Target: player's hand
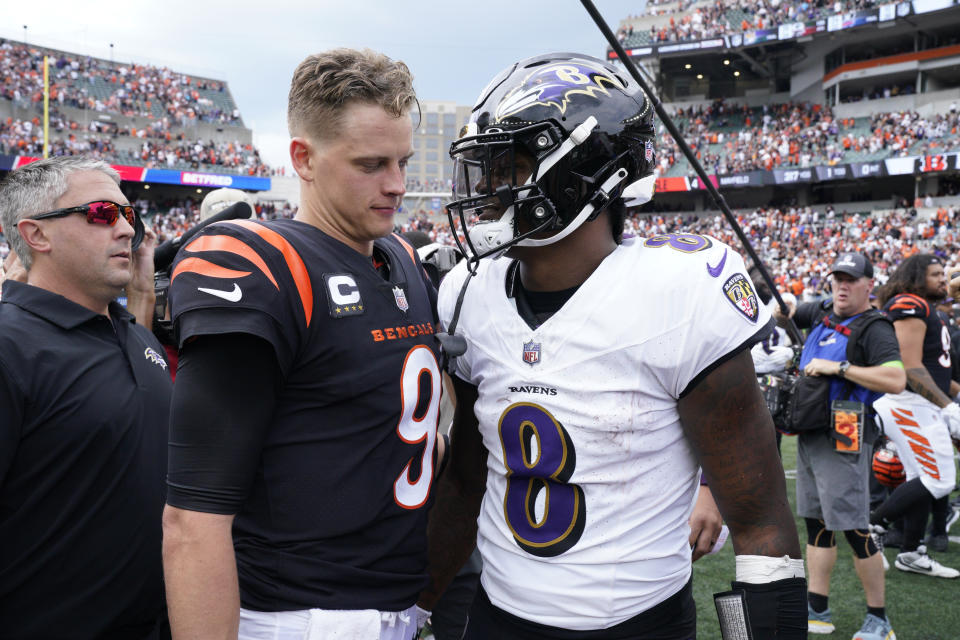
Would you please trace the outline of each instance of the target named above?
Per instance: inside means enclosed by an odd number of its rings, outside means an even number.
[[[785,317],[779,304],[773,305],[773,310],[772,314],[775,320],[783,320],[787,318],[792,318],[796,312],[797,304],[796,298],[792,294],[786,293],[781,293],[781,298],[786,306],[788,311],[787,315]]]
[[[689,524],[691,531],[689,541],[692,551],[692,558],[694,562],[711,551],[719,536],[722,528],[722,517],[713,498],[712,493],[708,486],[701,485],[695,506],[689,520]]]
[[[12,249],[0,268],[0,285],[5,280],[9,280],[26,283],[27,279],[27,272],[23,267],[16,252]]]
[[[947,270],[948,286],[948,296],[955,298],[960,298],[960,266],[956,267],[952,267]]]
[[[804,368],[803,373],[808,376],[834,376],[838,374],[840,362],[818,358],[814,358]]]
[[[948,427],[952,439],[960,439],[960,406],[956,402],[952,402],[941,410],[941,415]]]

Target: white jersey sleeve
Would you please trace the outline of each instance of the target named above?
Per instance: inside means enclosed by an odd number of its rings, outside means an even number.
[[[666,234],[641,241],[645,250],[637,266],[644,273],[664,274],[654,287],[638,287],[638,295],[647,298],[650,305],[659,303],[648,298],[655,295],[664,308],[659,317],[664,335],[677,351],[673,354],[657,353],[651,365],[673,396],[680,399],[713,369],[744,348],[748,348],[768,334],[774,328],[770,313],[760,301],[745,268],[743,258],[730,247],[713,238],[688,234]]]

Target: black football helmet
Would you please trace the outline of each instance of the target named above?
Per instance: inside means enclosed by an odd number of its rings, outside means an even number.
[[[654,187],[653,106],[635,82],[616,68],[596,58],[573,53],[553,53],[523,60],[502,71],[482,92],[460,137],[451,145],[450,154],[454,161],[453,200],[447,208],[452,228],[464,231],[467,247],[460,248],[472,262],[515,246],[542,246],[561,240],[620,198],[628,206],[637,206],[651,200]],[[480,217],[468,225],[468,216]]]

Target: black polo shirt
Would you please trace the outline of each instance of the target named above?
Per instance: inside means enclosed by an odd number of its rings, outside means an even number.
[[[110,320],[47,290],[7,280],[0,301],[0,637],[9,638],[144,638],[164,611],[161,554],[161,518],[165,495],[167,427],[172,384],[160,343],[117,303],[110,303]]]

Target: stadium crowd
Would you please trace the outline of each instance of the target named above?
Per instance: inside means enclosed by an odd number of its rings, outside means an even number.
[[[642,37],[635,23],[644,16],[630,16],[618,31],[618,39],[627,46],[650,42],[670,42],[709,39],[756,29],[768,29],[784,24],[822,19],[834,14],[862,10],[881,3],[874,0],[797,1],[781,0],[750,0],[735,3],[723,0],[716,0],[712,3],[704,3],[694,8],[692,0],[681,0],[675,3],[666,1],[648,3],[646,16],[670,16],[668,20],[649,26],[649,37]]]
[[[155,202],[145,199],[138,199],[133,204],[140,212],[141,216],[147,219],[158,236],[158,243],[177,237],[200,222],[200,203],[188,198]],[[292,218],[296,212],[296,206],[287,201],[257,202],[254,207],[256,217],[261,220],[270,220],[278,218]]]
[[[43,49],[22,43],[0,39],[0,97],[20,103],[42,103],[44,55],[51,56],[50,99],[55,104],[131,116],[154,118],[160,114],[183,126],[199,120],[226,125],[242,125],[239,110],[222,108],[204,94],[208,92],[225,93],[227,88],[220,82],[188,76],[164,67],[135,64],[116,64],[103,60]],[[106,84],[107,91],[101,93],[94,90],[97,82]]]
[[[452,188],[452,181],[442,179],[422,180],[411,178],[406,179],[406,190],[409,192],[432,192],[436,193],[449,194]]]
[[[885,281],[890,271],[903,260],[921,251],[951,258],[960,252],[960,232],[957,206],[942,207],[928,220],[922,220],[913,209],[896,209],[872,216],[855,215],[829,207],[822,213],[807,208],[773,209],[759,209],[738,215],[739,223],[771,270],[779,285],[800,298],[813,299],[823,292],[830,266],[840,253],[862,252],[870,258],[876,268],[878,284]],[[711,235],[734,246],[739,244],[728,224],[719,216],[693,218],[635,215],[627,219],[627,231],[643,237],[657,234],[683,232]]]
[[[927,116],[911,111],[877,113],[868,119],[837,118],[828,106],[805,103],[789,103],[765,105],[759,108],[728,104],[719,99],[710,105],[676,109],[674,116],[688,143],[711,173],[726,174],[784,167],[806,167],[854,161],[866,154],[880,154],[885,157],[956,150],[960,146],[960,117],[954,104],[948,112]],[[658,173],[664,176],[683,157],[679,147],[664,127],[658,141]]]
[[[116,124],[93,121],[86,127],[55,112],[50,119],[51,138],[49,155],[71,155],[84,154],[120,164],[131,164],[162,168],[184,168],[260,176],[270,176],[273,170],[261,160],[258,150],[252,145],[239,142],[215,142],[211,140],[189,140],[182,131],[175,134],[159,120],[146,127],[122,127]],[[43,149],[43,131],[40,119],[18,120],[8,118],[0,123],[0,154],[14,155],[41,156]],[[117,148],[117,138],[133,138],[141,141],[137,147]]]
[[[886,99],[899,96],[915,94],[915,82],[902,82],[904,83],[884,84],[864,88],[858,93],[853,92],[849,93],[841,93],[840,100],[841,103],[850,103],[865,100]]]
[[[839,211],[829,204],[822,212],[809,207],[763,208],[737,213],[738,222],[770,269],[781,288],[794,294],[800,299],[813,299],[824,293],[830,266],[841,252],[864,252],[876,267],[878,284],[885,281],[890,271],[905,259],[919,252],[932,253],[948,259],[960,254],[960,206],[940,206],[928,220],[919,215],[913,206],[884,211],[868,216]],[[713,236],[737,248],[739,241],[722,216],[673,215],[636,213],[626,217],[625,233],[641,237],[673,233],[693,233]],[[456,244],[448,222],[430,217],[419,211],[401,225],[401,231],[421,230],[434,242],[451,245]]]

